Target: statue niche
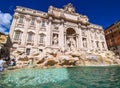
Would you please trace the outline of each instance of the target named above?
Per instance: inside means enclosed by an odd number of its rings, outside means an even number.
[[[56,45],[58,45],[58,34],[53,34],[53,38],[52,45],[58,46]]]
[[[66,32],[66,45],[68,50],[75,50],[77,46],[76,41],[76,31],[75,33],[74,29],[70,28],[68,28]]]
[[[74,38],[72,37],[68,37],[67,41],[67,45],[69,50],[72,50],[76,48],[76,42]]]
[[[87,42],[86,38],[84,38],[82,39],[83,43],[83,47],[87,48]]]

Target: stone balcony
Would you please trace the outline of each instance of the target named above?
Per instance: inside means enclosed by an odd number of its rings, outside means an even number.
[[[45,42],[41,43],[40,41],[38,44],[40,46],[45,46]]]
[[[13,43],[21,44],[21,39],[13,39]]]
[[[25,44],[30,45],[34,45],[34,41],[32,40],[27,40],[27,43]]]

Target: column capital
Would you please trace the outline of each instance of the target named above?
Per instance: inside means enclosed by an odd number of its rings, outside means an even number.
[[[41,22],[41,18],[39,17],[36,18],[37,22]]]
[[[15,19],[18,19],[19,18],[19,14],[17,13],[15,13],[14,16]]]
[[[27,21],[30,21],[31,18],[30,15],[26,15],[25,17]]]

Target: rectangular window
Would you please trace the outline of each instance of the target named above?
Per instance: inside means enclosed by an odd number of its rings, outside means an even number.
[[[19,40],[20,36],[20,31],[16,31],[15,33],[14,40]]]
[[[102,46],[104,49],[104,42],[102,42]]]
[[[31,42],[32,42],[33,34],[29,33],[28,36],[28,41]]]
[[[26,51],[26,55],[29,55],[30,53],[30,48],[27,48]]]
[[[43,49],[39,49],[40,53],[43,52]]]
[[[41,34],[40,37],[40,43],[44,43],[44,34]]]
[[[99,49],[99,43],[100,42],[96,41],[96,45]]]
[[[20,15],[19,22],[19,23],[23,23],[23,18],[25,17],[21,16]]]
[[[114,35],[114,34],[112,34],[111,36],[113,39]]]
[[[45,27],[45,20],[42,20],[42,27]]]
[[[31,25],[35,25],[35,20],[36,19],[32,18],[31,23]]]
[[[110,29],[110,34],[112,31],[112,29]]]

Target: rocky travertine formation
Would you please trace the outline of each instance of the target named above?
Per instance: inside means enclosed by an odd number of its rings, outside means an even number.
[[[44,68],[45,67],[61,67],[78,66],[99,66],[114,65],[118,65],[120,64],[120,60],[118,56],[114,56],[116,55],[111,51],[81,51],[77,50],[73,51],[62,51],[58,49],[50,49],[48,50],[46,49],[41,53],[36,52],[34,53],[30,56],[28,56],[24,55],[24,53],[17,51],[12,52],[11,55],[12,56],[16,57],[16,67],[19,68],[27,66],[29,67],[31,66]]]

